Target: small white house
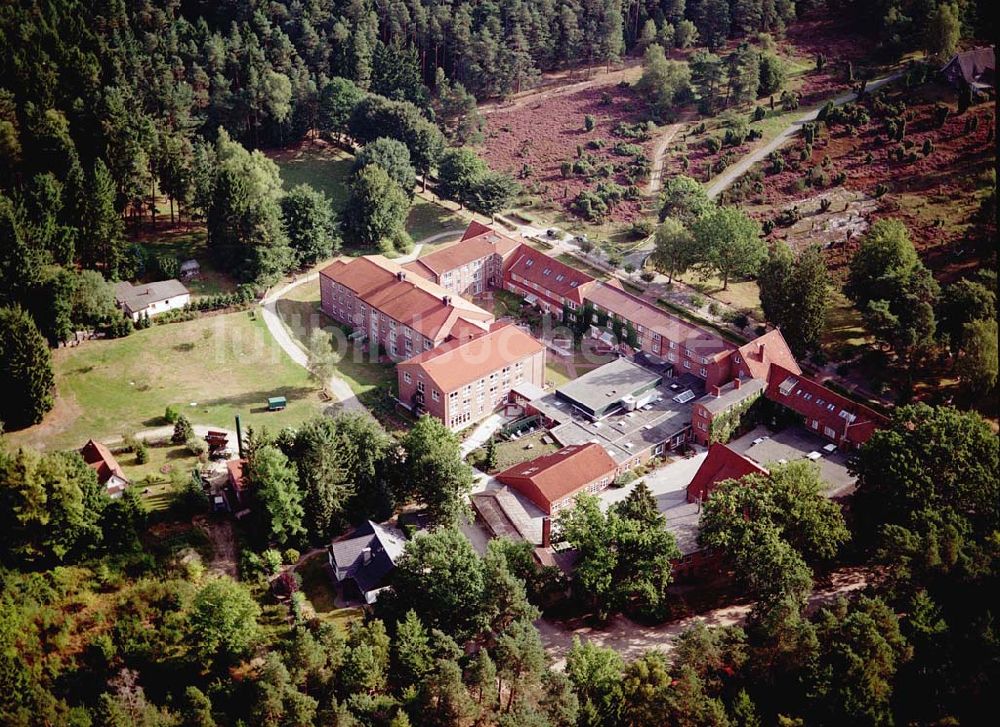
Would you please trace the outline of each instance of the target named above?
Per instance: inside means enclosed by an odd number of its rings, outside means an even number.
[[[117,302],[127,316],[137,322],[144,314],[150,318],[173,309],[181,308],[190,302],[190,292],[181,282],[174,279],[144,284],[134,285],[127,282],[120,282],[115,287],[115,296]]]

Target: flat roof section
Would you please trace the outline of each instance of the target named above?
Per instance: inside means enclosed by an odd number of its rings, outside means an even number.
[[[759,426],[750,432],[728,444],[731,449],[766,467],[782,461],[788,462],[809,458],[809,454],[820,453],[820,457],[814,459],[820,470],[821,477],[828,487],[825,493],[827,497],[840,497],[854,491],[856,479],[848,470],[849,454],[838,449],[832,452],[827,449],[832,443],[827,439],[813,433],[801,426],[793,426],[775,433],[763,426]]]
[[[588,414],[601,418],[609,408],[617,404],[627,397],[642,393],[654,387],[662,381],[662,375],[647,369],[624,358],[619,358],[559,387],[556,391],[560,397],[571,402]]]

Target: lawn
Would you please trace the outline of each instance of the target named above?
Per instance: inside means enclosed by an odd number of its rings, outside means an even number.
[[[149,256],[171,255],[179,260],[196,259],[200,264],[202,273],[196,278],[183,281],[194,297],[207,296],[231,292],[236,289],[236,282],[230,277],[215,270],[210,261],[207,248],[207,233],[204,227],[198,225],[187,227],[178,226],[145,233],[135,241]]]
[[[859,312],[840,290],[834,290],[831,295],[828,308],[827,320],[822,339],[822,347],[829,357],[836,361],[850,359],[855,355],[857,349],[866,347],[868,338]]]
[[[699,273],[689,272],[676,277],[702,295],[715,299],[738,310],[748,310],[753,317],[758,318],[762,317],[759,288],[755,281],[747,281],[731,280],[724,291],[722,280],[714,276],[704,277]]]
[[[242,414],[244,427],[266,427],[272,431],[298,423],[321,410],[317,389],[306,371],[292,362],[272,339],[259,315],[247,311],[200,318],[193,321],[156,326],[120,339],[95,341],[53,352],[58,397],[55,408],[40,425],[8,435],[13,443],[55,449],[81,446],[88,438],[114,438],[124,431],[138,432],[163,425],[162,415],[167,405],[178,405],[193,423],[233,428],[235,414]],[[270,396],[285,396],[289,405],[281,412],[267,412],[265,401]]]
[[[350,622],[363,617],[363,611],[359,608],[341,608],[336,605],[336,593],[326,567],[327,561],[325,552],[320,552],[308,558],[297,567],[296,572],[302,577],[302,591],[306,596],[316,613],[317,617],[325,622],[338,624],[345,632]]]
[[[354,160],[352,155],[336,147],[318,148],[306,148],[280,151],[272,157],[279,167],[285,190],[304,182],[325,193],[331,200],[334,208],[339,214],[346,203],[348,195],[348,185]],[[406,222],[406,228],[416,243],[426,237],[451,229],[463,229],[467,225],[458,214],[419,197],[415,197]]]
[[[502,471],[520,463],[557,451],[559,447],[547,432],[541,431],[528,436],[523,436],[511,441],[498,441],[496,445],[497,461],[497,471]],[[478,448],[469,455],[469,462],[480,462],[485,455],[485,448]],[[547,444],[541,441],[543,436],[547,439]]]
[[[571,378],[566,368],[565,364],[558,360],[548,357],[546,363],[546,385],[550,384],[556,388],[571,380]]]

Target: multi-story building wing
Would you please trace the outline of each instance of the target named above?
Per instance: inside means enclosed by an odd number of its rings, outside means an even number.
[[[523,296],[530,303],[553,315],[561,315],[565,307],[576,309],[582,306],[587,292],[596,282],[592,277],[540,251],[522,244],[509,258],[503,272],[502,288]]]
[[[438,284],[455,294],[469,297],[482,294],[490,287],[499,287],[505,261],[522,245],[517,240],[476,222],[472,222],[461,240],[455,244],[444,247],[403,266],[406,269]]]
[[[409,358],[451,339],[465,340],[486,332],[494,320],[492,314],[461,297],[379,255],[354,258],[340,258],[320,272],[321,305],[324,312],[370,340],[382,345],[390,357],[397,360]]]
[[[460,340],[454,339],[397,364],[399,401],[417,414],[430,413],[454,430],[461,429],[489,415],[508,397],[511,389],[520,384],[529,383],[539,387],[545,384],[545,346],[512,323],[492,324],[489,331],[471,339]]]

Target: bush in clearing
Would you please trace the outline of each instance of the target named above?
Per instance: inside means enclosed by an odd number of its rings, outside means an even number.
[[[693,308],[700,309],[704,304],[704,298],[696,293],[689,296],[689,303]]]
[[[652,282],[655,278],[655,271],[645,270],[639,275],[641,279],[646,282]]]
[[[612,152],[616,155],[621,156],[644,156],[644,151],[641,145],[632,143],[620,142],[616,142],[612,148]]]
[[[594,116],[590,114],[587,114],[584,119],[584,127],[586,131],[590,131],[595,128],[596,122]]]
[[[722,145],[718,138],[711,136],[705,139],[702,143],[703,147],[711,154],[715,154],[720,150]]]

